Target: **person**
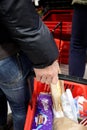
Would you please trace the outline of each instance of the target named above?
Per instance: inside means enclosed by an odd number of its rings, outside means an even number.
[[[71,42],[70,47],[69,64],[69,74],[73,76],[82,77],[84,77],[85,67],[86,62],[86,58],[87,42],[87,18],[86,20],[87,14],[87,0],[73,0],[72,2],[73,6],[73,10],[74,10],[73,14],[72,25]]]
[[[23,130],[25,122],[28,103],[29,103],[29,90],[27,82],[27,80],[29,73],[32,69],[35,71],[36,79],[41,82],[47,84],[51,83],[56,84],[58,80],[59,66],[57,59],[58,59],[58,50],[55,43],[53,38],[52,35],[39,16],[35,10],[35,9],[32,3],[32,0],[1,0],[0,3],[0,130],[6,130],[7,112],[7,100],[9,103],[12,111],[14,130]]]

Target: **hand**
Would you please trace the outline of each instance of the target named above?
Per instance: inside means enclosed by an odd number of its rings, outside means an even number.
[[[34,69],[36,76],[37,81],[39,81],[43,83],[50,84],[52,83],[55,84],[58,82],[58,74],[60,70],[59,67],[58,61],[57,60],[52,63],[54,64],[50,64],[52,65],[46,67],[42,69],[38,69],[34,68]]]

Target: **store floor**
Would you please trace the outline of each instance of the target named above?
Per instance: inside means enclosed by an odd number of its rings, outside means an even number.
[[[60,64],[60,66],[62,74],[64,74],[68,75],[69,73],[68,74],[68,69],[69,65],[64,64]],[[86,80],[87,78],[87,63],[86,65],[84,77]]]

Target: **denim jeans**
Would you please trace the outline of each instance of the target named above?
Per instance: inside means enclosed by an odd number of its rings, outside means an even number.
[[[86,6],[82,5],[76,5],[74,8],[74,13],[72,23],[72,28],[71,43],[70,48],[69,63],[69,74],[74,76],[83,77],[84,75],[85,70],[86,58],[87,42],[87,18],[86,20],[87,14],[87,4]]]
[[[7,101],[9,102],[12,112],[13,117],[14,129],[15,130],[23,130],[24,128],[25,121],[27,109],[28,104],[29,100],[29,88],[27,82],[27,76],[32,66],[31,65],[28,59],[24,54],[20,53],[19,55],[19,53],[15,55],[4,59],[2,60],[0,60],[0,125],[4,125],[6,123],[7,111]]]

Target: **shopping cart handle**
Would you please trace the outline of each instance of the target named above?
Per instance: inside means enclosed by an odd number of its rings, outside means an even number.
[[[84,79],[80,77],[73,76],[61,74],[58,74],[58,76],[60,80],[64,80],[73,82],[87,85],[87,79]],[[30,77],[35,77],[35,72],[34,71],[30,71],[29,76]]]

